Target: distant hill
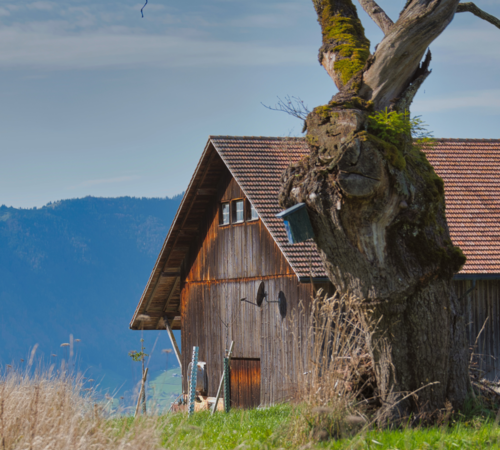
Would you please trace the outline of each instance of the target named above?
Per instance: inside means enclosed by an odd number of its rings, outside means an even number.
[[[69,334],[82,341],[75,343],[79,366],[84,369],[91,367],[89,374],[106,387],[128,389],[139,379],[139,366],[135,368],[127,354],[130,350],[139,348],[140,332],[128,330],[128,325],[181,200],[181,195],[173,198],[152,199],[123,197],[119,198],[88,198],[61,201],[36,209],[19,209],[0,206],[0,364],[20,363],[34,345],[39,344],[37,355],[43,357],[45,362],[66,359],[68,350],[60,345],[69,342]],[[160,349],[170,347],[166,333],[150,332],[146,334],[146,353],[150,353],[155,340],[159,338],[151,360],[151,368],[158,371],[166,368],[166,355]],[[175,357],[171,353],[169,367],[176,366]]]

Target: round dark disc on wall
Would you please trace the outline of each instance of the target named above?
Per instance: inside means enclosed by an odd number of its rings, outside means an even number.
[[[264,282],[261,282],[258,288],[256,299],[256,303],[260,308],[266,295],[265,291],[265,287]]]
[[[286,299],[285,295],[281,290],[278,295],[278,305],[280,314],[282,317],[283,319],[286,315],[287,309]]]

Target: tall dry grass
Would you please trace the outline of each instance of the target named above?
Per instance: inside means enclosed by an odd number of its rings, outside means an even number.
[[[51,370],[37,372],[32,374],[11,369],[0,375],[0,450],[7,450],[55,450],[104,449],[108,450],[121,449],[155,449],[160,448],[161,419],[157,417],[145,417],[135,421],[118,417],[111,417],[105,414],[103,405],[95,402],[92,393],[83,389],[82,379],[68,376],[63,370],[55,374]]]
[[[350,435],[366,423],[366,412],[373,399],[372,391],[375,381],[367,343],[367,330],[363,329],[359,316],[348,297],[335,295],[329,297],[320,289],[312,301],[312,307],[309,319],[308,343],[309,347],[305,365],[301,369],[298,382],[297,398],[299,402],[297,417],[292,426],[292,437],[297,443],[306,442],[312,439],[323,440]]]

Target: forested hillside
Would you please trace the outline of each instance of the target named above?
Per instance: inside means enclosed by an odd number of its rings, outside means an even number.
[[[61,201],[36,209],[0,208],[0,364],[20,364],[34,345],[39,344],[37,356],[53,363],[67,357],[67,349],[59,345],[69,342],[69,334],[82,341],[74,343],[79,365],[104,386],[115,388],[125,383],[122,390],[129,389],[139,376],[138,367],[134,367],[127,354],[130,350],[139,348],[140,332],[128,330],[128,325],[181,199],[180,195],[174,198],[152,199],[124,198],[88,198]],[[160,335],[151,363],[159,369],[166,366],[165,354],[160,350],[169,346],[166,333],[146,333],[147,354],[156,339]],[[169,365],[175,365],[173,356]]]

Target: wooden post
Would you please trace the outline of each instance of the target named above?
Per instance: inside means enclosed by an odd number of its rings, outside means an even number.
[[[213,415],[217,409],[218,402],[220,398],[220,395],[224,381],[224,371],[223,371],[216,397],[216,399],[212,409],[211,415]],[[234,341],[232,341],[230,347],[228,354],[228,355],[229,361],[231,357],[234,344]]]
[[[143,394],[145,390],[145,386],[148,370],[148,368],[146,368],[143,374],[140,391],[139,394],[137,403],[135,411],[134,418],[137,416],[141,403],[142,397],[143,399]],[[145,409],[145,404],[144,407]]]
[[[164,317],[165,326],[174,350],[174,352],[178,360],[179,365],[181,369],[181,376],[182,374],[181,353],[179,349],[174,335],[170,325],[168,317]]]

